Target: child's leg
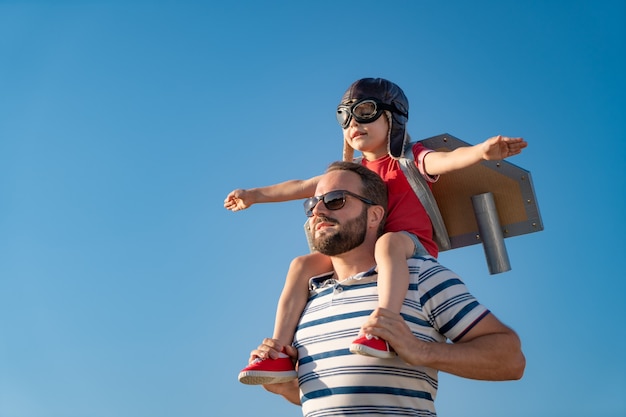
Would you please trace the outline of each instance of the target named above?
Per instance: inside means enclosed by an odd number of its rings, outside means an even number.
[[[376,242],[375,251],[375,257],[378,268],[378,273],[377,284],[379,300],[379,307],[385,308],[397,313],[399,313],[406,295],[409,283],[409,273],[406,260],[415,254],[415,243],[407,233],[399,232],[389,232],[380,237]]]
[[[414,241],[410,234],[402,232],[388,232],[377,240],[375,248],[375,257],[378,268],[377,286],[379,300],[377,305],[399,314],[408,289],[409,281],[409,272],[406,260],[418,253],[417,246],[422,247],[418,240]],[[360,336],[351,343],[350,352],[381,358],[393,358],[395,354],[386,341],[361,332]]]
[[[308,283],[309,279],[314,276],[323,274],[332,270],[332,265],[328,256],[316,252],[310,254],[298,257],[293,260],[290,265],[282,292],[279,299],[276,314],[273,338],[278,340],[282,345],[289,345],[292,343],[296,327],[309,296]]]
[[[273,338],[278,340],[284,346],[292,343],[297,324],[308,299],[308,282],[309,278],[332,270],[332,265],[328,257],[319,253],[314,253],[296,258],[291,262],[282,293],[279,299],[277,308]],[[243,369],[239,374],[238,378],[241,383],[254,385],[263,384],[263,385],[287,382],[297,377],[293,362],[286,354],[280,353],[278,358],[271,360],[263,360],[258,358]]]

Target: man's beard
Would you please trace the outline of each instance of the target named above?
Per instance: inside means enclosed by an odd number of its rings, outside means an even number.
[[[349,251],[361,245],[365,240],[367,228],[367,210],[364,208],[358,217],[348,221],[337,230],[331,233],[316,237],[314,231],[313,240],[313,245],[316,250],[325,255],[330,256],[335,256]],[[319,220],[335,224],[339,224],[337,220],[321,216]]]

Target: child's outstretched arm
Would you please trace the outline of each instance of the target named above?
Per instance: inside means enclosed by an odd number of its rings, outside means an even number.
[[[320,177],[317,176],[306,180],[292,180],[268,186],[248,189],[237,189],[230,192],[224,201],[224,207],[229,210],[234,211],[244,210],[254,204],[258,203],[281,202],[307,198],[313,196]]]
[[[522,138],[512,138],[499,135],[490,138],[479,144],[473,146],[461,147],[449,152],[430,152],[424,158],[424,169],[429,175],[433,176],[447,173],[473,165],[483,160],[501,160],[518,154],[529,144]]]

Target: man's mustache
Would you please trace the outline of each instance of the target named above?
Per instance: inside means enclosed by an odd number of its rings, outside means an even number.
[[[328,223],[336,225],[339,224],[339,221],[333,218],[328,217],[321,215],[323,216],[318,216],[316,217],[316,221],[314,222],[313,227],[317,226],[317,224],[324,222],[324,223]]]

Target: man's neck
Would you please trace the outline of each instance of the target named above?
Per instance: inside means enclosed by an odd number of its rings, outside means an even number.
[[[336,276],[339,281],[346,279],[361,272],[364,272],[376,265],[373,247],[367,248],[363,245],[359,246],[359,247],[340,255],[331,257],[331,259]]]

